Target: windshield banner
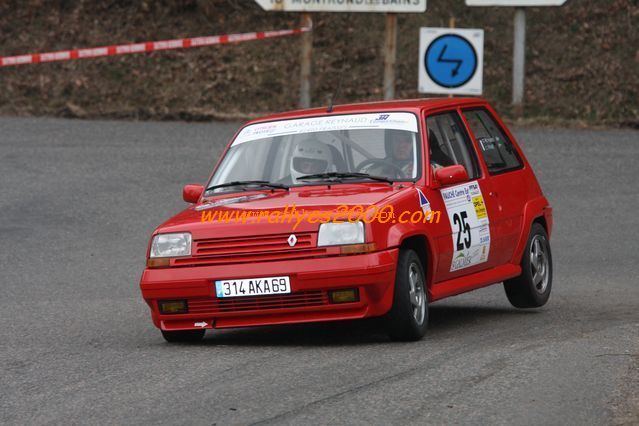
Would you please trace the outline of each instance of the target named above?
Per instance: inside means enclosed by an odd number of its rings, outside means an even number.
[[[280,136],[319,132],[347,130],[362,130],[383,129],[402,130],[417,133],[418,129],[416,116],[412,113],[400,112],[360,114],[327,116],[269,122],[256,124],[247,126],[239,133],[232,146],[255,140]]]

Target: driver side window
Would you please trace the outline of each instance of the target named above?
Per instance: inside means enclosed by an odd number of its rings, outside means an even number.
[[[464,165],[470,179],[476,179],[481,175],[476,154],[471,144],[471,141],[457,112],[448,112],[427,117],[428,141],[431,165],[434,170],[452,165]]]

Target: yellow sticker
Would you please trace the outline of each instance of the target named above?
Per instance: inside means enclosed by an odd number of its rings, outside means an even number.
[[[472,198],[472,200],[476,213],[478,219],[486,218],[487,217],[487,213],[483,198],[481,195]]]

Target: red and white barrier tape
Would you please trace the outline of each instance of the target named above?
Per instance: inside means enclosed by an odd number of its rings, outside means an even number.
[[[312,30],[309,26],[300,28],[224,35],[191,38],[129,44],[77,49],[72,50],[43,53],[27,54],[14,56],[0,57],[0,67],[81,59],[150,52],[157,51],[199,47],[240,42],[298,35]]]

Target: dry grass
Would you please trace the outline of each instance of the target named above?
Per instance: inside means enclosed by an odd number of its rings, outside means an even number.
[[[249,115],[295,108],[298,96],[298,39],[289,38],[215,47],[0,69],[0,115],[42,115],[152,119],[181,119],[242,118]],[[525,122],[560,122],[639,127],[639,2],[635,0],[570,0],[563,8],[531,9],[528,15],[528,38]],[[250,0],[169,0],[157,1],[15,0],[0,2],[0,54],[5,55],[139,41],[295,27],[299,18],[295,14],[265,13]],[[313,96],[314,104],[323,104],[342,79],[339,103],[381,99],[383,64],[381,50],[385,19],[380,14],[319,14],[315,15]],[[462,0],[430,0],[428,13],[400,16],[397,93],[400,98],[417,98],[418,27],[423,26],[447,26],[449,16],[455,16],[459,27],[485,28],[485,94],[505,116],[511,115],[510,100],[513,10],[505,8],[466,8]]]

